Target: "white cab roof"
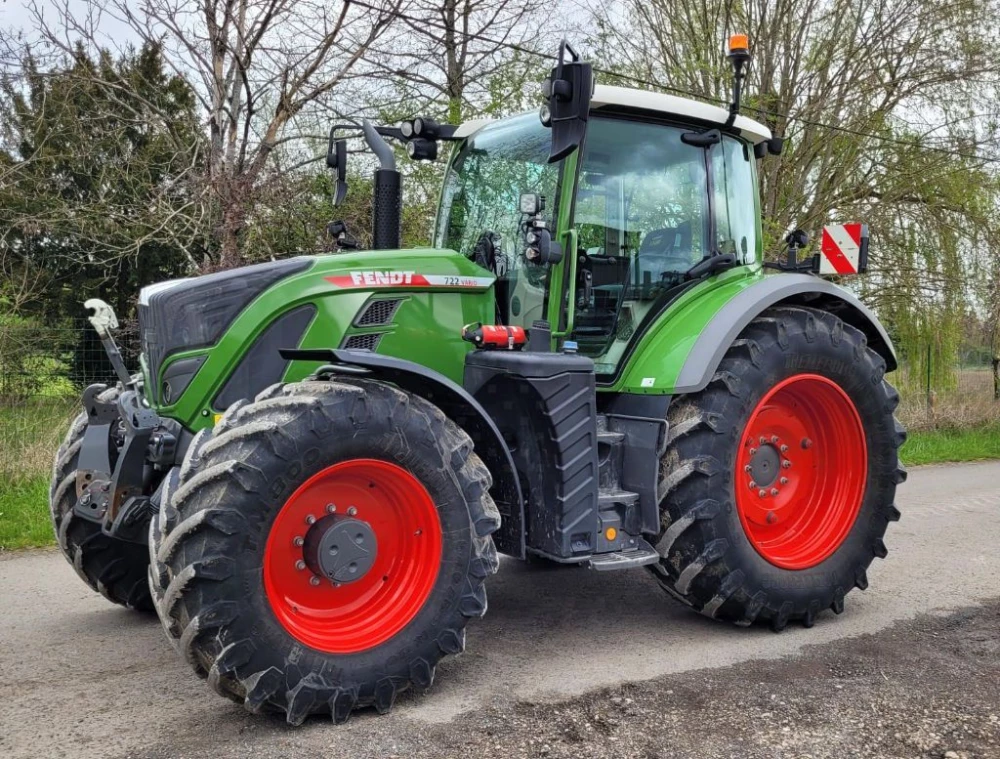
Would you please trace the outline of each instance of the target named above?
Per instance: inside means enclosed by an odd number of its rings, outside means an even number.
[[[722,125],[728,120],[729,112],[725,108],[697,101],[666,94],[649,91],[605,85],[597,85],[591,101],[592,112],[607,108],[626,108],[650,111]],[[734,125],[744,137],[750,140],[755,144],[771,138],[772,134],[766,126],[739,114],[736,119]]]
[[[635,109],[649,111],[722,125],[727,121],[729,114],[725,108],[681,97],[649,91],[597,84],[591,102],[591,110],[598,112],[603,109]],[[733,123],[743,136],[755,144],[771,138],[771,131],[765,126],[740,114]],[[490,119],[478,119],[461,124],[457,129],[454,136],[459,139],[469,137],[491,121]]]

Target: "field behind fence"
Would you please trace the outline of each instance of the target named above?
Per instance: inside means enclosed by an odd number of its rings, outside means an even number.
[[[87,385],[96,382],[113,383],[117,379],[96,333],[82,318],[78,323],[65,327],[45,327],[0,324],[0,409],[37,408],[41,414],[48,407],[63,412],[80,394]],[[1000,421],[1000,400],[997,396],[998,387],[989,351],[983,346],[964,346],[957,361],[945,366],[930,347],[910,352],[914,359],[902,358],[899,370],[889,375],[889,380],[899,389],[902,400],[898,415],[909,430],[967,428]],[[137,367],[139,344],[137,324],[123,324],[116,337],[128,367]]]

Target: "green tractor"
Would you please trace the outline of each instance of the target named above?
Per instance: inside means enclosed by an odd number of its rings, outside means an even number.
[[[782,148],[766,127],[739,114],[739,87],[748,56],[745,41],[735,40],[735,93],[729,110],[658,93],[593,85],[592,68],[566,46],[544,87],[542,112],[451,126],[420,118],[397,127],[360,126],[376,157],[373,250],[359,251],[342,223],[330,227],[343,250],[333,255],[294,258],[145,287],[139,298],[141,370],[130,375],[114,344],[115,314],[98,300],[92,319],[121,378],[117,387],[92,386],[56,458],[50,506],[61,549],[85,582],[115,603],[157,611],[171,643],[215,690],[252,710],[281,711],[293,725],[318,712],[340,722],[361,706],[387,711],[401,690],[431,687],[439,659],[464,650],[466,622],[487,612],[485,582],[499,568],[498,554],[612,571],[646,566],[668,594],[708,617],[743,625],[812,625],[826,609],[840,614],[849,591],[866,587],[871,560],[886,556],[883,533],[898,516],[893,494],[906,475],[896,456],[906,434],[893,416],[899,396],[883,377],[897,365],[888,335],[865,305],[818,273],[864,271],[868,240],[858,224],[826,229],[821,252],[798,261],[805,236],[790,234],[788,259],[764,274],[756,163]],[[442,143],[453,142],[431,249],[399,250],[401,183],[387,139],[401,141],[413,159],[434,158]],[[344,127],[334,127],[327,161],[337,172],[338,200],[346,190]]]

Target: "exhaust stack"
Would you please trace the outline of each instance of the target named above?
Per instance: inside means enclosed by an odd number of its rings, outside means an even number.
[[[394,154],[389,146],[368,120],[363,120],[362,127],[366,141],[380,163],[380,168],[375,170],[373,182],[373,249],[395,249],[400,247],[401,235],[402,185],[400,172],[396,170]]]

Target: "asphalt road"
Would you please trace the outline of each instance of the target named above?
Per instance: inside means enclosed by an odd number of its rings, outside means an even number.
[[[643,688],[669,701],[671,677],[728,683],[738,692],[747,672],[765,678],[791,661],[853,650],[849,640],[890,629],[921,629],[912,619],[932,611],[935,618],[1000,596],[1000,461],[957,466],[927,467],[915,470],[897,498],[904,517],[888,533],[889,558],[873,565],[870,590],[850,593],[844,615],[822,614],[812,630],[792,626],[781,635],[760,629],[742,630],[701,618],[667,599],[643,570],[601,574],[582,569],[544,569],[507,561],[488,587],[489,610],[485,619],[469,627],[467,653],[442,663],[430,693],[402,696],[391,715],[357,714],[343,727],[316,718],[297,730],[267,716],[254,716],[215,695],[174,654],[155,619],[116,608],[88,590],[59,555],[51,550],[0,556],[0,757],[209,756],[410,756],[429,745],[460,745],[472,719],[479,719],[477,731],[497,720],[516,725],[525,708],[553,713],[540,724],[556,724],[597,694]],[[547,755],[550,750],[526,737],[519,745],[526,756]],[[710,709],[697,719],[712,720]],[[904,635],[898,646],[912,645]]]

